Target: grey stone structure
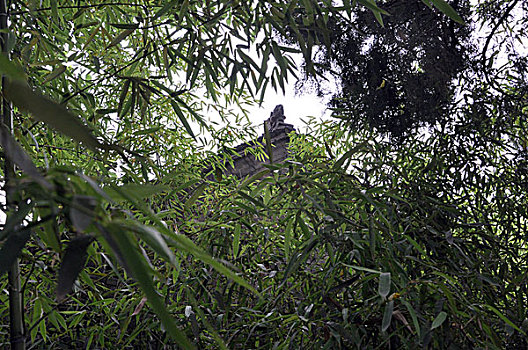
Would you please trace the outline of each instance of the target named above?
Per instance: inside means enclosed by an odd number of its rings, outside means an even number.
[[[275,163],[283,162],[288,156],[288,144],[290,140],[289,133],[296,130],[291,124],[285,123],[284,109],[282,105],[277,105],[265,123],[267,125],[270,136],[272,147],[272,155],[271,160]],[[265,132],[258,139],[253,141],[236,146],[234,150],[237,155],[233,156],[233,167],[227,165],[227,172],[241,178],[256,173],[266,168],[262,164],[269,163],[269,160],[265,162],[258,160],[253,154],[246,152],[248,147],[256,148],[260,145],[265,146]]]

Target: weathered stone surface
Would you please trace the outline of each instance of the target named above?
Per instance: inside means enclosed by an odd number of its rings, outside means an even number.
[[[272,145],[272,158],[273,163],[279,163],[284,161],[288,156],[288,144],[290,140],[289,133],[296,130],[293,125],[285,123],[284,107],[278,104],[265,122],[268,128]],[[263,164],[269,163],[269,160],[265,162],[259,160],[252,154],[247,152],[247,147],[255,148],[265,144],[265,136],[264,132],[259,138],[253,141],[239,145],[234,150],[239,155],[233,157],[234,166],[227,165],[227,172],[241,178],[258,172],[264,169]]]

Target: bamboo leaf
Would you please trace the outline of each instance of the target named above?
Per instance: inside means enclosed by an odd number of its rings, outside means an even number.
[[[147,269],[148,264],[145,262],[145,258],[140,254],[136,245],[130,236],[129,232],[123,231],[121,226],[117,225],[109,225],[105,228],[112,237],[116,245],[119,249],[119,253],[125,262],[131,274],[138,283],[147,298],[149,304],[160,319],[168,333],[172,337],[177,341],[178,345],[185,349],[195,349],[194,345],[192,344],[182,331],[178,329],[174,319],[168,311],[163,301],[155,290],[151,275],[151,271]]]
[[[404,300],[402,300],[402,302],[406,307],[410,314],[418,337],[421,337],[421,331],[420,326],[416,313],[414,309],[410,303]]]
[[[184,206],[184,210],[186,211],[190,211],[189,210],[196,201],[202,194],[207,186],[207,183],[202,183],[197,187],[191,196],[186,202]]]
[[[62,260],[58,278],[58,282],[56,292],[56,298],[58,302],[62,301],[67,294],[72,290],[73,284],[84,267],[88,255],[87,253],[87,249],[94,239],[92,236],[86,235],[85,235],[74,238],[69,242]]]
[[[492,306],[487,304],[485,304],[484,307],[496,314],[498,317],[508,325],[510,326],[524,335],[526,335],[526,333],[517,326],[499,311],[499,310]]]
[[[154,21],[159,18],[165,14],[171,9],[178,3],[181,1],[179,0],[172,0],[174,1],[167,2],[158,10],[152,20],[153,21]]]
[[[93,196],[78,195],[74,195],[70,209],[69,215],[73,225],[79,232],[83,232],[92,222],[94,218],[94,210],[97,204],[97,200]]]
[[[385,272],[380,274],[379,279],[378,293],[383,299],[387,299],[386,298],[390,292],[391,282],[391,276],[390,272]]]
[[[116,36],[106,48],[107,49],[108,49],[117,45],[123,40],[133,33],[136,29],[137,29],[138,25],[137,23],[134,28],[125,29]]]
[[[461,24],[465,24],[464,20],[463,20],[457,12],[444,0],[430,0],[431,3],[439,10],[447,16],[453,20]]]
[[[232,246],[233,252],[233,257],[235,258],[238,256],[240,244],[240,239],[241,227],[240,223],[237,223],[235,226]]]
[[[382,331],[383,332],[387,331],[391,323],[393,313],[394,305],[394,301],[392,300],[388,302],[387,303],[385,307],[383,316],[381,329]]]
[[[374,14],[379,13],[377,14],[390,15],[387,11],[386,11],[377,6],[376,2],[373,0],[357,0],[357,2],[361,4],[371,10]]]
[[[54,186],[44,178],[36,167],[31,159],[16,141],[7,127],[2,123],[0,123],[0,144],[4,151],[5,156],[9,158],[14,163],[25,173],[42,186],[49,190],[53,190]]]
[[[19,231],[13,232],[9,235],[4,243],[0,249],[0,277],[9,270],[10,266],[14,263],[27,242],[31,236],[31,229],[23,228]]]
[[[432,323],[431,327],[431,331],[432,330],[442,325],[444,321],[445,321],[447,317],[447,313],[443,311],[439,313]]]
[[[194,139],[196,138],[188,122],[186,117],[184,116],[182,111],[177,102],[172,99],[169,99],[170,103],[173,109],[180,120],[183,124],[186,130]]]
[[[169,230],[163,222],[142,202],[138,201],[132,197],[121,191],[116,187],[112,187],[116,190],[134,206],[140,210],[151,220],[156,224],[158,229],[168,240],[172,244],[184,252],[190,253],[198,259],[211,266],[226,277],[231,279],[238,284],[260,296],[259,292],[242,278],[236,274],[223,264],[217,261],[201,248],[198,246],[186,236],[181,234],[177,234]]]
[[[0,73],[4,74],[8,77],[12,79],[18,80],[25,81],[25,74],[23,69],[17,64],[10,60],[9,59],[6,55],[2,54],[0,54]]]
[[[123,223],[121,226],[126,230],[131,230],[137,233],[153,250],[167,261],[171,263],[173,266],[177,266],[177,260],[175,255],[170,249],[167,244],[165,240],[159,231],[152,227],[147,226],[139,224],[127,224]]]
[[[60,65],[47,75],[45,76],[43,82],[42,80],[42,84],[45,84],[50,81],[58,77],[66,71],[66,67],[62,64]]]

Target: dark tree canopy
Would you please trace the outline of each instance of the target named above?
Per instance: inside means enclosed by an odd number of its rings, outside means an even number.
[[[497,93],[490,91],[491,84],[481,85],[486,79],[496,81],[491,75],[499,73],[494,67],[493,60],[497,55],[499,44],[494,47],[489,42],[484,50],[490,51],[487,56],[482,53],[482,47],[487,38],[482,39],[485,29],[480,30],[481,25],[491,28],[503,25],[510,17],[501,18],[512,5],[516,5],[518,1],[506,1],[495,7],[495,2],[485,2],[478,6],[470,6],[470,1],[464,0],[447,1],[464,20],[465,24],[457,23],[438,11],[432,10],[423,2],[412,0],[378,1],[379,6],[391,14],[383,17],[383,26],[376,22],[371,12],[360,8],[351,18],[334,16],[330,20],[330,46],[322,46],[315,60],[321,72],[332,72],[337,79],[338,91],[333,94],[330,104],[335,116],[346,121],[352,128],[373,127],[378,131],[399,138],[421,126],[441,125],[453,120],[461,97],[469,94],[473,98],[487,101],[497,98]],[[508,68],[518,81],[518,86],[525,84],[525,74],[526,57],[516,51],[515,45],[510,44],[505,50],[510,60]],[[503,36],[520,39],[523,35],[522,31],[518,33],[503,31]],[[320,85],[316,82],[319,93],[324,93]],[[517,27],[522,27],[522,19],[516,22]],[[492,32],[489,38],[497,39]]]

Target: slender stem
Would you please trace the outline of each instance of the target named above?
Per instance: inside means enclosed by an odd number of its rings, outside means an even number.
[[[8,287],[9,297],[11,350],[23,350],[26,348],[25,343],[24,320],[24,305],[21,284],[19,260],[17,259],[10,268],[8,274]],[[8,33],[4,30],[8,28],[8,21],[7,0],[0,0],[0,36],[1,54],[9,56],[7,44]],[[11,200],[12,196],[10,188],[15,176],[14,167],[13,163],[5,156],[4,171],[4,185],[6,200],[6,206],[9,210],[13,205]],[[9,130],[13,130],[13,121],[10,103],[4,98],[2,93],[1,104],[1,121]],[[6,78],[2,75],[1,84],[1,90],[5,92]]]

